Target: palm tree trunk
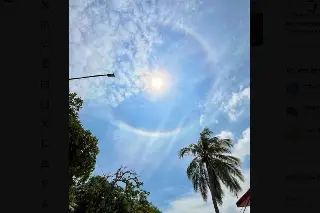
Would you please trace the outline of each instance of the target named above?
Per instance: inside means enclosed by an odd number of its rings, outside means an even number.
[[[209,183],[209,187],[211,194],[213,204],[215,211],[215,213],[220,213],[219,208],[218,210],[218,205],[216,199],[214,195],[214,187],[213,174],[210,168],[209,170],[207,165],[206,163],[207,173],[208,171]]]

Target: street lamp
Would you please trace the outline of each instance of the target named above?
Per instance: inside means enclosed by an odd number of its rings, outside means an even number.
[[[115,74],[113,73],[111,74],[103,74],[99,75],[85,76],[81,77],[69,78],[69,80],[73,80],[86,78],[99,77],[105,76],[110,77],[115,77]]]

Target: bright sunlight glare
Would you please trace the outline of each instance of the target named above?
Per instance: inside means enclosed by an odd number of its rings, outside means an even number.
[[[146,86],[146,91],[150,99],[156,100],[165,96],[170,88],[171,86],[171,77],[169,73],[165,70],[161,70],[157,69],[158,70],[154,70],[148,74],[144,80],[144,82]]]
[[[152,81],[151,85],[152,83],[152,88],[155,90],[161,90],[163,86],[164,83],[162,78],[155,76],[153,78],[152,76]]]

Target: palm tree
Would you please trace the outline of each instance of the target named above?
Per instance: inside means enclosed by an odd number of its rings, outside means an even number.
[[[244,181],[244,179],[240,169],[242,167],[239,159],[230,155],[233,144],[231,139],[223,139],[219,137],[212,137],[212,131],[206,127],[200,134],[200,137],[197,144],[190,144],[187,148],[182,148],[179,152],[179,158],[182,158],[186,155],[194,156],[194,158],[189,165],[187,169],[187,176],[192,182],[195,192],[200,192],[204,201],[207,201],[208,193],[208,188],[210,190],[213,204],[216,213],[219,213],[218,205],[221,205],[224,194],[222,187],[222,183],[228,188],[230,192],[237,196],[240,191],[242,190],[239,181]]]

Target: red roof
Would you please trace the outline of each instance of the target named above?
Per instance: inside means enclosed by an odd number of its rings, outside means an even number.
[[[236,202],[237,207],[245,207],[250,206],[250,188],[237,202],[237,204]]]

